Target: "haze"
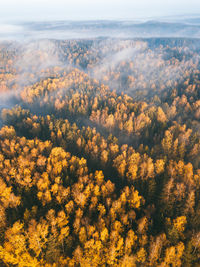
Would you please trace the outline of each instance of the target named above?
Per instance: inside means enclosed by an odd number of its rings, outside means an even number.
[[[114,19],[128,19],[151,18],[184,14],[193,14],[200,10],[200,1],[196,0],[170,0],[166,1],[154,0],[142,0],[138,1],[128,0],[108,0],[110,1],[102,0],[72,0],[74,1],[66,0],[31,0],[27,1],[23,0],[4,0],[1,4],[0,15],[1,21],[32,20],[79,20]]]

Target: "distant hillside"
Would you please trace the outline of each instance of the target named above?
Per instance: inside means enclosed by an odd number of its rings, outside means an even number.
[[[182,20],[168,22],[170,20],[160,21],[153,20],[144,22],[145,21],[110,21],[106,20],[100,21],[57,21],[35,22],[26,22],[9,25],[0,25],[0,39],[25,39],[30,38],[39,39],[43,38],[66,39],[73,39],[105,37],[119,38],[139,38],[162,37],[193,38],[200,38],[200,18],[190,18]]]

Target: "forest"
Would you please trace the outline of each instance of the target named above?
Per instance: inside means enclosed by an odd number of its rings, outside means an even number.
[[[200,39],[182,38],[139,38],[133,39],[111,38],[65,40],[45,39],[23,43],[15,41],[1,41],[0,46],[0,108],[1,112],[0,127],[0,266],[18,266],[22,267],[53,266],[86,267],[111,266],[134,267],[144,266],[163,267],[200,266]]]

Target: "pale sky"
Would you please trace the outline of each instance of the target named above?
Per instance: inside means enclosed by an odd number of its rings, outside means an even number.
[[[150,18],[166,16],[172,16],[184,14],[200,14],[200,0],[0,0],[0,20],[4,20],[8,21],[13,20],[84,20],[107,19],[127,19]]]

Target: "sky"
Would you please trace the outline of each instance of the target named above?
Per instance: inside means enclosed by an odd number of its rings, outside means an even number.
[[[169,16],[173,16],[187,14],[187,15],[200,13],[200,0],[124,0],[0,0],[0,21],[13,21],[36,20],[44,21],[47,20],[99,20],[106,19],[110,20],[115,19],[120,19],[124,20],[128,19],[133,20]]]

